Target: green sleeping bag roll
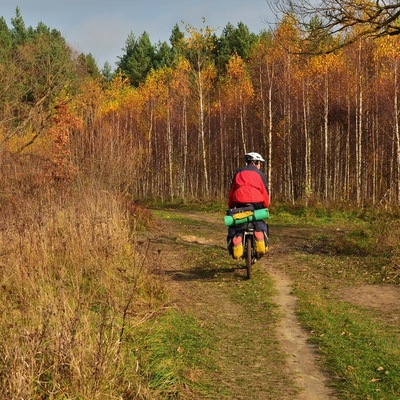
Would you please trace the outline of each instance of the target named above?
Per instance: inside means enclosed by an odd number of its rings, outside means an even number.
[[[233,216],[225,216],[224,218],[224,222],[226,226],[229,226],[242,224],[247,222],[251,222],[255,220],[263,220],[269,218],[269,212],[267,208],[266,208],[264,209],[255,210],[253,214],[245,218],[240,219],[236,219],[235,220]]]

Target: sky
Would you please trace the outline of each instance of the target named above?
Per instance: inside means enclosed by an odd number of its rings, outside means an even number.
[[[117,59],[123,55],[126,42],[131,33],[138,37],[145,31],[149,34],[152,44],[165,41],[169,44],[169,40],[173,28],[177,23],[182,32],[186,32],[184,23],[199,29],[208,26],[216,31],[216,35],[220,34],[225,26],[229,23],[235,26],[240,22],[245,23],[250,31],[257,34],[262,30],[268,30],[272,21],[272,14],[266,0],[0,0],[0,14],[6,21],[7,25],[11,28],[11,18],[15,17],[16,7],[20,9],[25,25],[35,28],[40,21],[50,28],[60,31],[71,47],[80,52],[87,54],[91,53],[100,69],[104,66],[106,60],[114,70]]]

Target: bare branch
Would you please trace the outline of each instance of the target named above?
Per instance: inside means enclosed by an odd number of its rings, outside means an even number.
[[[297,18],[303,30],[303,35],[305,39],[317,41],[327,37],[327,35],[334,37],[340,37],[340,41],[335,43],[328,49],[322,52],[330,52],[353,42],[361,37],[371,37],[375,38],[388,35],[396,35],[400,34],[400,25],[399,21],[400,13],[400,1],[390,0],[361,0],[357,1],[351,0],[322,0],[318,1],[310,0],[267,0],[277,15],[285,15],[290,14]],[[317,27],[314,25],[311,31],[311,25],[313,21],[318,23]]]

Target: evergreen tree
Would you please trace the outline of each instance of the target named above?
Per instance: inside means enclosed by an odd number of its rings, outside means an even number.
[[[95,60],[92,54],[90,53],[86,55],[83,53],[81,53],[78,58],[78,63],[79,63],[81,67],[83,67],[86,73],[91,76],[96,77],[100,75],[100,72]]]
[[[0,19],[0,63],[3,63],[9,54],[12,47],[12,38],[11,33],[4,18],[2,16]]]
[[[104,65],[102,71],[101,69],[101,74],[106,82],[110,82],[112,80],[113,76],[112,68],[108,61],[106,61]]]
[[[171,48],[170,48],[166,42],[163,42],[158,44],[155,54],[154,63],[153,65],[154,69],[163,68],[161,67],[169,66],[172,64],[174,56]]]
[[[250,54],[252,47],[257,40],[257,35],[250,32],[247,26],[241,22],[239,22],[236,29],[231,23],[227,24],[223,30],[221,37],[217,41],[217,49],[216,62],[220,71],[224,69],[231,56],[235,53],[240,56],[243,60],[247,60]]]
[[[19,8],[17,7],[16,9],[16,13],[15,17],[11,19],[12,28],[11,33],[15,45],[17,45],[21,44],[25,42],[28,36],[28,33],[23,19]]]
[[[155,49],[151,42],[148,34],[145,31],[137,40],[133,32],[129,35],[124,49],[125,53],[122,57],[119,57],[119,63],[117,61],[118,71],[120,71],[129,78],[132,85],[136,87],[142,82],[144,81],[147,75],[154,66],[155,62]]]
[[[182,53],[185,49],[184,34],[179,28],[179,27],[176,23],[174,27],[172,30],[170,38],[170,44],[171,42],[173,56],[174,58],[178,55],[182,54]]]

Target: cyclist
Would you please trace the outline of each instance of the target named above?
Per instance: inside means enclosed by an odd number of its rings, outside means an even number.
[[[261,170],[261,163],[266,162],[259,153],[253,152],[245,153],[245,159],[246,165],[238,169],[235,173],[233,177],[228,197],[228,206],[230,209],[242,207],[245,207],[251,204],[256,210],[269,207],[270,201],[266,175]],[[228,233],[227,240],[229,253],[232,254],[232,245],[237,246],[241,244],[242,236],[236,232],[236,227],[228,227]],[[266,247],[268,242],[268,227],[264,221],[256,221],[256,230],[262,232],[265,239]],[[238,258],[236,255],[234,258]]]

